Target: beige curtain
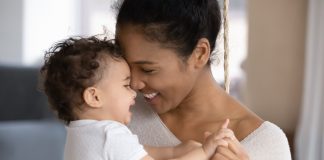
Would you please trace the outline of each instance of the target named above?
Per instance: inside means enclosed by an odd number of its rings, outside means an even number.
[[[297,160],[324,160],[324,0],[309,0],[308,13],[307,36],[307,43],[305,61],[305,69],[304,88],[303,105],[296,137],[296,156],[295,154]]]

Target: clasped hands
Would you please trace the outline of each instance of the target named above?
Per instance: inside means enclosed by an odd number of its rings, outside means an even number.
[[[228,128],[229,120],[230,119],[226,119],[226,120],[222,125],[218,132],[216,133],[205,132],[203,145],[195,141],[189,141],[182,144],[182,147],[186,146],[187,150],[193,149],[201,146],[206,155],[208,160],[248,160],[249,158],[247,153],[242,146],[235,136],[233,131],[232,130]]]

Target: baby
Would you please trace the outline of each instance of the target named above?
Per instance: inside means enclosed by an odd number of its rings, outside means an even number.
[[[227,129],[228,122],[227,120],[218,134],[206,134],[206,138],[204,144],[200,144],[192,141],[173,147],[151,147],[147,146],[143,147],[139,142],[137,136],[133,134],[126,126],[131,120],[131,114],[130,109],[135,103],[136,92],[130,86],[130,70],[128,65],[121,55],[114,41],[105,39],[101,40],[95,37],[83,38],[70,38],[55,45],[45,54],[45,63],[41,69],[43,80],[44,89],[52,108],[57,114],[59,119],[63,120],[66,124],[67,134],[64,155],[64,160],[135,160],[168,159],[201,160],[210,159],[219,145],[228,147],[228,143],[223,139],[233,137]]]

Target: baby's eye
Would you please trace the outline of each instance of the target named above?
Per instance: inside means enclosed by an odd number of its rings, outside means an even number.
[[[124,85],[124,87],[130,89],[131,88],[130,84],[126,84],[128,85]]]

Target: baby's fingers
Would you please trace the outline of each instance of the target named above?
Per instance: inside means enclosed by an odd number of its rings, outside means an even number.
[[[230,121],[229,119],[226,119],[224,123],[222,124],[221,128],[223,129],[228,128],[228,125]]]
[[[212,139],[216,140],[218,139],[229,138],[233,140],[235,140],[236,139],[233,131],[229,129],[225,128],[221,129],[216,135],[216,133],[212,134],[205,138],[207,140]]]
[[[204,133],[204,140],[206,141],[207,138],[211,135],[212,135],[212,133],[207,131],[205,132]]]

